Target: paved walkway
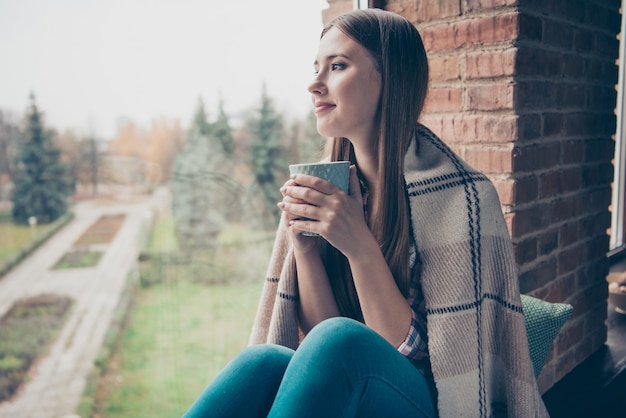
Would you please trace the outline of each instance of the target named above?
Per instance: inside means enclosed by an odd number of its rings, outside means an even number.
[[[85,201],[76,207],[74,219],[41,247],[29,258],[0,279],[0,317],[4,314],[16,299],[47,293],[67,295],[74,299],[75,303],[64,327],[50,349],[49,354],[36,365],[31,378],[12,400],[0,404],[0,418],[64,418],[74,416],[89,373],[103,341],[128,273],[136,267],[140,235],[150,216],[154,200],[147,198],[141,201],[100,204]],[[113,241],[107,247],[97,267],[80,269],[50,270],[54,265],[89,226],[104,214],[127,214],[126,219]]]

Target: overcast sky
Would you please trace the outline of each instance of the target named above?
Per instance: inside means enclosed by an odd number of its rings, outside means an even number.
[[[192,118],[198,99],[202,95],[210,117],[214,115],[220,93],[228,113],[234,115],[259,104],[263,81],[279,110],[301,116],[311,107],[306,87],[312,76],[312,66],[322,25],[321,10],[328,4],[323,0],[0,0],[0,109],[21,117],[29,102],[30,91],[35,93],[39,107],[45,112],[47,125],[58,130],[73,128],[84,134],[92,133],[101,138],[114,136],[119,118],[128,118],[145,127],[156,117],[178,118],[185,127]]]

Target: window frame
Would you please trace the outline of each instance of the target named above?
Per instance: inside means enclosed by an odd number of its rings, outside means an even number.
[[[624,218],[625,216],[626,190],[626,125],[625,120],[626,102],[625,86],[626,72],[626,45],[623,34],[626,34],[626,20],[624,14],[622,14],[621,27],[620,51],[617,108],[617,126],[615,138],[614,165],[614,177],[612,186],[611,219],[609,256],[622,253],[626,250],[626,246],[624,240],[626,234]]]

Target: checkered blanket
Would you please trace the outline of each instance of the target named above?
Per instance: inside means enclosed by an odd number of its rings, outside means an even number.
[[[416,131],[417,141],[412,144],[405,161],[405,176],[411,211],[412,227],[421,263],[421,282],[427,309],[429,354],[438,395],[439,417],[548,417],[537,386],[529,353],[517,277],[517,269],[510,240],[497,194],[489,179],[466,164],[426,127],[419,125]],[[299,340],[296,303],[298,299],[295,263],[285,225],[280,225],[250,340],[251,344],[268,342],[297,348]]]

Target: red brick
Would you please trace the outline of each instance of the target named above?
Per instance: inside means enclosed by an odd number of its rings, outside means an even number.
[[[578,223],[574,221],[574,222],[565,223],[560,227],[559,234],[559,246],[562,248],[566,247],[578,241],[579,237],[579,232],[580,228]]]
[[[512,234],[513,228],[513,224],[515,216],[515,214],[510,212],[508,212],[504,214],[505,223],[506,223],[509,234],[509,236],[513,236],[513,232]]]
[[[455,88],[432,88],[428,93],[424,107],[424,112],[428,113],[449,112],[459,112],[461,109],[461,102],[462,90]]]
[[[511,173],[512,169],[512,152],[510,148],[477,146],[478,147],[467,147],[465,153],[465,160],[472,166],[485,173],[493,173],[502,174]]]
[[[543,109],[552,109],[556,107],[556,90],[555,83],[550,81],[536,80],[530,81],[518,82],[516,86],[516,106],[519,111],[530,110],[534,112]]]
[[[567,83],[560,83],[555,87],[556,96],[556,100],[560,107],[571,109],[575,108],[580,109],[584,109],[587,99],[586,95],[587,91],[587,87],[585,84]]]
[[[564,116],[562,113],[544,113],[543,116],[543,120],[542,131],[544,136],[561,135],[563,130]]]
[[[469,142],[469,138],[465,137],[459,137],[455,135],[454,119],[461,116],[457,114],[448,114],[446,115],[442,115],[442,128],[441,126],[442,137],[445,137],[447,141],[451,144],[464,144]]]
[[[597,80],[604,80],[603,75],[605,70],[603,65],[604,63],[600,59],[590,58],[585,61],[585,70],[587,78]]]
[[[584,339],[584,326],[582,320],[562,330],[559,334],[559,338],[556,342],[556,354],[563,354],[580,341]]]
[[[441,81],[460,80],[459,60],[457,55],[444,55],[442,56],[434,56],[429,59],[429,75],[431,81]]]
[[[466,79],[476,79],[496,77],[511,76],[515,75],[515,70],[517,49],[512,48],[505,50],[493,50],[468,53],[465,62],[465,75]]]
[[[322,19],[325,25],[333,19],[338,16],[344,13],[348,12],[353,9],[353,4],[352,0],[328,0],[329,6],[327,9],[322,9]]]
[[[536,145],[517,146],[514,153],[514,172],[526,172],[547,169],[558,166],[560,161],[560,143],[556,142],[548,142]]]
[[[531,233],[541,231],[549,225],[549,212],[547,207],[544,203],[536,206],[520,210],[516,210],[512,226],[513,228],[513,237],[518,238]]]
[[[588,108],[597,111],[602,110],[607,111],[611,111],[615,108],[617,93],[614,87],[604,87],[600,86],[590,85],[587,88],[587,97],[588,101],[587,104]]]
[[[536,200],[538,196],[539,192],[539,184],[538,180],[536,176],[533,175],[520,178],[516,180],[515,190],[516,204],[532,202]]]
[[[617,58],[617,51],[619,51],[619,42],[615,36],[596,32],[594,35],[594,44],[593,53],[598,56],[603,57],[609,57],[615,59]]]
[[[585,261],[584,256],[585,253],[583,245],[579,245],[572,248],[562,250],[558,256],[558,264],[557,271],[558,275],[562,275],[571,272],[580,267],[581,263]]]
[[[550,212],[549,210],[550,222],[551,224],[555,224],[573,219],[579,212],[577,208],[576,201],[577,197],[573,196],[569,196],[565,197],[561,197],[550,202]]]
[[[504,14],[500,14],[465,20],[454,23],[455,47],[473,46],[480,44],[489,44],[497,42],[514,41],[519,33],[519,14],[515,12]]]
[[[563,65],[562,74],[564,78],[571,79],[579,79],[584,81],[583,77],[585,73],[585,61],[577,54],[564,54],[561,59]]]
[[[507,179],[497,179],[493,181],[494,186],[499,197],[500,203],[503,205],[513,205],[516,203],[515,190],[516,180],[509,178]]]
[[[482,10],[500,7],[513,6],[518,5],[518,0],[467,0],[467,11]]]
[[[593,237],[587,244],[587,255],[588,259],[596,259],[605,257],[609,250],[609,243],[610,239],[607,233],[599,236]]]
[[[520,274],[519,282],[520,286],[520,291],[525,294],[542,287],[554,280],[557,276],[556,271],[556,261],[554,258],[550,258],[542,262],[533,266]]]
[[[540,197],[544,198],[549,197],[557,196],[562,193],[562,183],[561,185],[562,178],[559,171],[550,171],[540,175]]]
[[[532,297],[533,296],[542,300],[548,300],[549,295],[553,295],[556,293],[560,293],[559,291],[560,287],[556,285],[558,285],[558,279],[551,281],[545,286],[540,289],[533,291]]]
[[[518,41],[541,41],[543,30],[543,20],[539,17],[526,14],[521,14],[519,17],[519,30]]]
[[[545,76],[547,77],[562,73],[563,69],[563,61],[561,54],[551,51],[540,49],[535,46],[531,47],[527,46],[520,46],[516,55],[516,74],[527,76]]]
[[[562,164],[572,164],[579,163],[583,162],[584,158],[584,154],[585,146],[584,141],[580,140],[571,140],[567,141],[564,141],[562,147]]]
[[[537,257],[537,238],[532,237],[523,241],[514,245],[514,252],[517,264],[520,265],[534,261]]]
[[[467,110],[508,110],[514,108],[514,85],[509,83],[505,84],[472,85],[467,87]]]
[[[432,53],[440,51],[447,51],[455,48],[455,40],[454,29],[452,25],[448,23],[432,26],[421,29],[420,32],[425,48],[428,53]]]
[[[569,274],[557,279],[556,284],[557,282],[558,294],[556,291],[552,294],[548,294],[546,300],[553,302],[565,302],[577,292],[577,288],[576,286],[577,280],[575,274]]]
[[[581,0],[567,0],[567,6],[565,11],[567,20],[574,23],[583,23],[585,18],[585,3]]]
[[[519,126],[518,128],[519,132],[518,136],[518,140],[531,140],[536,139],[541,137],[541,125],[542,123],[540,114],[524,114],[519,116]]]
[[[611,202],[612,193],[610,188],[608,185],[602,189],[595,189],[591,190],[584,194],[582,193],[579,194],[581,200],[584,204],[584,213],[594,213],[601,212],[607,210]]]
[[[571,50],[574,42],[574,30],[571,25],[562,21],[555,21],[548,19],[544,19],[544,27],[543,38],[544,44],[566,50]]]
[[[555,229],[549,229],[551,230],[544,231],[539,235],[538,242],[538,249],[540,255],[545,255],[549,254],[558,248],[558,231]]]
[[[611,184],[614,178],[614,165],[610,162],[606,162],[598,167],[599,174],[598,175],[600,184]]]
[[[585,188],[593,187],[601,185],[600,176],[600,167],[597,165],[592,165],[588,166],[584,166],[582,169],[582,183]]]
[[[438,0],[435,2],[428,2],[409,0],[387,0],[385,9],[399,14],[405,17],[414,23],[429,22],[440,19],[461,15],[460,2],[457,0]]]
[[[442,132],[444,115],[442,114],[423,113],[420,117],[419,121],[426,126],[438,136],[447,143],[450,140]]]
[[[574,41],[573,43],[574,51],[580,53],[586,53],[591,51],[593,47],[593,36],[590,31],[585,29],[577,28],[574,32]]]
[[[515,141],[517,137],[518,121],[518,117],[514,115],[466,114],[452,116],[451,123],[456,141],[487,143],[505,143]]]
[[[563,191],[567,192],[571,192],[576,191],[580,189],[582,185],[582,171],[580,167],[570,167],[562,170],[561,175],[562,179],[561,183],[563,188]]]

